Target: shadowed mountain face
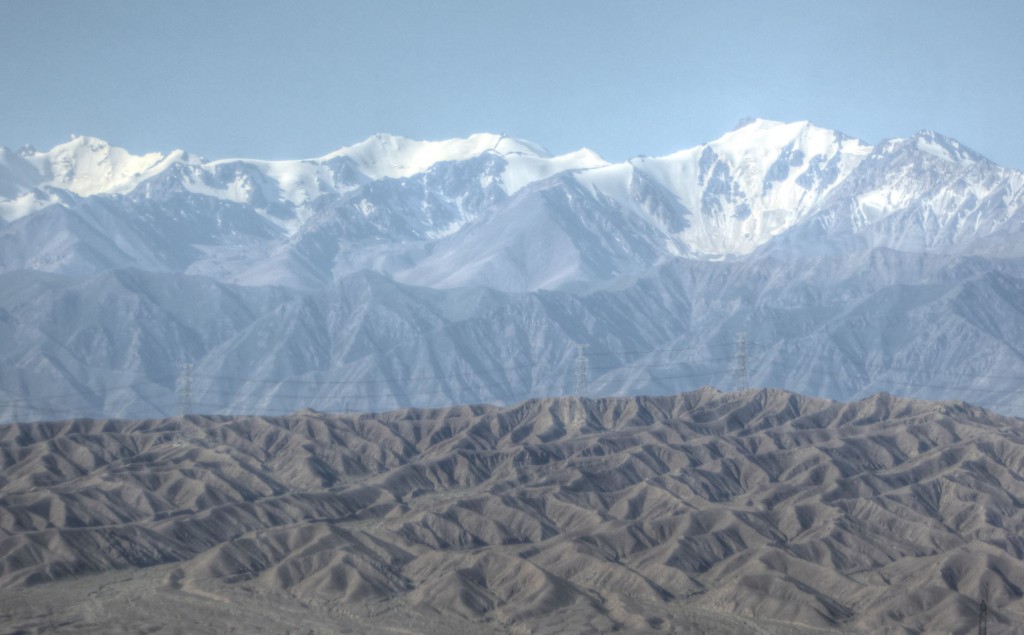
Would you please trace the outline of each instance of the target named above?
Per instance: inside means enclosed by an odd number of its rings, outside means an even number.
[[[882,249],[852,257],[710,263],[683,259],[601,291],[512,294],[489,289],[431,289],[407,286],[370,271],[350,276],[325,291],[304,292],[278,287],[240,287],[202,277],[121,270],[81,279],[24,271],[0,276],[0,420],[58,419],[115,413],[124,418],[166,417],[181,412],[179,361],[194,360],[191,391],[196,412],[287,414],[306,407],[324,411],[376,410],[461,403],[515,403],[530,398],[571,393],[578,343],[589,344],[591,390],[599,395],[664,394],[709,385],[736,387],[736,335],[747,332],[749,383],[850,401],[882,390],[927,399],[960,398],[993,409],[1024,415],[1020,384],[1024,376],[1024,261],[906,253]]]
[[[816,628],[869,633],[974,632],[980,598],[988,598],[990,632],[1013,632],[1024,618],[1024,422],[960,404],[909,401],[882,394],[847,405],[773,390],[725,393],[706,389],[671,397],[532,401],[512,407],[474,406],[351,415],[306,411],[285,417],[198,417],[142,421],[73,421],[0,427],[0,618],[10,629],[102,632],[147,630],[172,619],[188,632],[220,632],[229,623],[254,633],[295,629],[370,632],[588,632],[606,630],[742,633],[816,632]]]

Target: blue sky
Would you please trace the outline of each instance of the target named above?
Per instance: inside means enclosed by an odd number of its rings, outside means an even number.
[[[999,163],[1024,169],[1024,2],[987,0],[972,3],[935,0],[737,2],[554,0],[397,2],[180,0],[170,1],[0,0],[0,145],[48,148],[76,133],[97,136],[137,153],[182,148],[207,157],[296,158],[318,156],[381,131],[424,139],[449,138],[482,131],[502,132],[541,143],[557,154],[586,145],[611,160],[663,154],[715,139],[748,115],[786,121],[808,120],[873,142],[930,128],[956,138]]]

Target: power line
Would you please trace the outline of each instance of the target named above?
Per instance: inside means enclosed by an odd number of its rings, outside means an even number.
[[[283,392],[278,388],[287,386],[332,387],[340,388],[357,386],[387,385],[387,390],[359,396],[347,390],[334,398],[362,401],[372,404],[407,405],[420,396],[450,398],[452,403],[466,401],[463,395],[470,391],[496,388],[507,395],[511,389],[525,399],[538,394],[558,394],[552,388],[558,381],[547,383],[544,374],[532,373],[529,378],[507,376],[518,370],[535,369],[536,365],[503,367],[437,375],[357,380],[329,380],[306,378],[272,380],[194,373],[191,364],[182,365],[177,383],[178,409],[184,413],[191,410],[196,377],[240,383],[244,386],[273,384],[274,390],[263,398],[278,402],[329,401],[333,397],[320,391]],[[665,362],[591,366],[589,350],[582,351],[578,345],[575,360],[576,381],[572,394],[581,398],[589,396],[590,370],[597,370],[606,381],[626,381],[630,378],[615,380],[616,373],[647,371],[647,380],[654,384],[697,378],[726,378],[730,368],[713,366],[732,362],[734,375],[741,387],[748,382],[751,362],[790,368],[796,363],[766,356],[752,356],[744,349],[753,344],[742,335],[735,340],[736,355],[731,358],[694,359]],[[148,386],[166,387],[154,380],[145,379],[132,384],[95,389],[93,394],[98,402],[91,408],[86,406],[55,408],[51,402],[67,399],[81,400],[85,395],[78,393],[29,398],[27,404],[20,395],[0,407],[8,406],[21,419],[23,407],[35,414],[69,415],[72,411],[99,408],[104,398],[98,391],[109,393],[119,390],[139,390]],[[946,400],[959,394],[1014,395],[1021,392],[1016,388],[1009,389],[900,381],[871,374],[857,380],[865,386],[879,385],[880,389],[895,385],[924,390],[944,391]],[[239,397],[216,404],[202,404],[219,410],[236,407],[248,401],[237,389],[210,385],[202,389],[201,393]],[[458,385],[442,385],[419,391],[407,390],[413,383],[457,379],[471,379]],[[969,398],[972,403],[991,408],[1021,408],[1024,404],[1005,403],[981,403]],[[149,402],[152,407],[162,412],[174,410],[156,401],[145,399],[146,394],[137,394],[138,398]],[[651,371],[658,368],[689,368],[689,372],[660,374]],[[968,376],[978,380],[990,378],[1004,379],[1011,376],[975,374]],[[488,373],[507,375],[488,381],[480,381]],[[666,355],[670,349],[647,351],[645,355]],[[899,367],[890,366],[880,372],[895,372]],[[546,375],[553,378],[557,377],[554,366]],[[603,352],[596,355],[610,356],[616,353]]]
[[[379,399],[394,395],[399,396],[431,396],[444,395],[451,391],[430,389],[417,391],[400,391],[390,390],[360,396],[349,393],[344,395],[344,399]],[[722,368],[693,372],[664,375],[651,374],[651,379],[659,381],[728,375],[729,369],[723,366]],[[362,381],[336,381],[332,382],[318,381],[288,380],[277,383],[281,385],[336,386],[358,385],[369,383]],[[198,390],[200,394],[238,395],[237,389],[208,386]],[[473,386],[479,388],[505,387],[508,382],[501,380],[493,380],[488,382],[474,382]],[[308,399],[311,393],[286,393],[274,392],[274,397],[279,398]],[[399,379],[373,380],[373,384],[408,385],[410,381]],[[647,364],[642,368],[649,369],[678,367],[680,363]],[[58,396],[53,395],[34,399],[33,403],[56,400]],[[603,371],[624,370],[629,367],[619,366],[615,367],[602,367],[595,369]],[[534,384],[552,385],[543,381],[545,376],[534,377]],[[197,393],[195,378],[205,376],[193,373],[192,394]],[[31,405],[30,409],[39,410],[57,411],[45,406]],[[77,392],[59,396],[67,399],[83,396]],[[181,406],[181,383],[179,385],[177,406]],[[246,383],[265,384],[272,380],[260,380]],[[726,362],[729,358],[714,359],[706,362]],[[246,378],[231,377],[244,383]],[[555,377],[555,373],[548,373],[548,377]],[[587,369],[593,369],[588,360]],[[548,390],[548,395],[554,391]]]
[[[368,379],[320,379],[304,378],[282,379],[257,379],[246,377],[200,373],[192,373],[193,378],[238,382],[246,384],[288,385],[334,385],[389,384],[446,380],[460,378],[476,378],[483,374],[508,373],[536,368],[536,363],[526,365],[467,370],[462,372],[394,378]],[[162,386],[169,379],[181,380],[181,372],[176,376],[143,380],[123,385],[101,387],[102,392],[108,393],[116,390],[135,389],[148,385]],[[735,360],[736,356],[729,358],[701,359],[686,359],[666,362],[641,364],[640,368],[672,367],[683,365],[704,364]],[[656,349],[648,351],[593,352],[588,350],[587,357],[602,356],[622,356],[635,354],[652,355],[663,355],[675,352],[693,352],[685,349]],[[45,401],[84,396],[81,392],[54,395],[34,396],[33,401]],[[1024,380],[1024,376],[973,374],[972,378]],[[631,364],[611,366],[590,366],[592,370],[609,371],[637,368]],[[914,384],[885,379],[886,383],[899,383],[910,386],[943,388],[949,384]],[[762,359],[762,363],[785,366],[790,366],[785,360]],[[889,365],[882,372],[919,369],[908,369]],[[746,339],[745,348],[751,347],[764,348],[763,344],[758,344]],[[868,383],[881,380],[866,376],[861,381]],[[933,372],[928,374],[949,376],[949,373]],[[708,348],[725,345],[710,344]],[[739,349],[735,341],[730,346]],[[749,362],[749,352],[746,356]]]
[[[121,390],[138,389],[148,385],[156,386],[162,388],[166,388],[163,384],[168,381],[174,381],[181,375],[170,375],[163,378],[151,379],[139,379],[130,384],[126,384],[111,386],[104,386],[99,389],[106,394]],[[54,395],[23,395],[14,399],[37,401],[46,401],[75,398],[84,396],[84,392],[74,392]],[[11,401],[5,404],[10,405]]]

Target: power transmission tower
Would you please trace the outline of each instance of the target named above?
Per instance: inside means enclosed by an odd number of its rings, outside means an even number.
[[[978,635],[987,635],[987,616],[988,610],[986,601],[982,600],[979,611],[979,616]]]
[[[589,364],[585,353],[586,345],[579,344],[577,347],[577,357],[575,367],[575,388],[576,398],[574,404],[574,413],[572,425],[575,429],[581,429],[586,422],[586,418],[583,400],[589,397]]]
[[[183,363],[179,365],[180,373],[178,383],[180,413],[183,417],[192,413],[192,372],[193,364],[189,363]]]
[[[20,398],[14,398],[11,420],[12,423],[18,423],[20,418]]]
[[[735,377],[738,390],[745,390],[749,388],[748,360],[747,351],[747,336],[746,332],[740,332],[736,340]]]
[[[588,390],[589,370],[589,366],[585,351],[586,346],[581,344],[577,346],[577,356],[575,368],[576,381],[575,388],[576,395],[580,398],[585,398],[589,397]]]

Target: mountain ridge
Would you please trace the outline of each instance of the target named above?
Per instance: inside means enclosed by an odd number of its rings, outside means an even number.
[[[928,131],[873,146],[803,121],[789,124],[758,119],[709,143],[658,158],[639,157],[611,165],[586,149],[554,158],[537,146],[501,135],[485,134],[439,142],[421,142],[382,134],[315,159],[271,162],[236,159],[202,162],[183,152],[122,158],[125,164],[153,163],[129,183],[114,179],[104,196],[112,204],[157,206],[173,214],[175,206],[186,205],[212,216],[226,206],[257,222],[269,222],[280,227],[281,236],[261,248],[284,257],[309,233],[321,233],[326,224],[339,223],[337,240],[353,242],[346,250],[358,254],[360,242],[388,243],[414,265],[421,246],[456,235],[475,220],[499,215],[506,200],[531,195],[530,186],[555,178],[579,183],[590,193],[582,193],[604,217],[621,216],[638,229],[630,232],[659,253],[659,261],[678,256],[713,259],[743,256],[814,224],[848,224],[851,233],[880,223],[927,194],[927,189],[906,190],[899,182],[880,182],[869,192],[870,170],[859,169],[864,161],[890,163],[883,168],[894,174],[906,168],[893,163],[935,160],[956,163],[966,175],[925,164],[933,179],[946,179],[961,195],[960,205],[972,208],[1005,191],[1004,207],[1014,212],[1022,205],[1024,174],[993,165],[957,142]],[[91,181],[85,185],[46,183],[0,202],[0,212],[10,224],[54,204],[68,209],[85,204],[67,196],[88,193],[97,187]],[[941,200],[921,211],[945,226],[957,222],[959,212],[940,213]],[[829,197],[836,188],[857,204],[839,215]],[[124,154],[95,139],[77,138],[77,146]],[[315,279],[330,279],[335,262],[315,262]],[[222,238],[197,236],[190,244],[219,244]],[[17,191],[19,180],[11,175],[0,191]],[[944,238],[943,248],[961,239],[955,232]],[[494,145],[511,144],[511,152],[495,152]],[[84,161],[93,171],[104,159]],[[64,165],[62,173],[76,175],[75,168]],[[641,259],[634,265],[644,269],[652,262]],[[560,279],[554,272],[539,281]],[[31,156],[49,157],[55,150]]]
[[[554,157],[534,145],[497,134],[447,142],[422,142],[381,135],[353,153],[337,152],[318,162],[201,161],[192,155],[146,160],[165,167],[128,192],[87,196],[46,184],[5,203],[17,207],[36,195],[45,207],[0,225],[0,280],[14,292],[0,301],[4,370],[0,372],[0,414],[38,418],[54,413],[132,416],[168,415],[176,411],[179,364],[194,366],[197,402],[211,412],[283,412],[305,407],[379,409],[426,403],[491,401],[497,403],[570,392],[577,345],[603,355],[590,384],[604,394],[669,393],[704,383],[736,387],[737,340],[743,332],[757,349],[747,373],[752,381],[846,400],[880,390],[929,398],[958,397],[1017,413],[1024,410],[1012,382],[1024,378],[1024,355],[1019,349],[1024,293],[1024,174],[997,166],[956,142],[929,131],[873,146],[806,122],[753,121],[715,141],[671,155],[609,164],[587,153]],[[0,198],[24,181],[18,152],[0,153]],[[390,149],[411,174],[374,178],[362,170]],[[117,155],[97,140],[79,139],[76,148]],[[19,290],[41,282],[38,273],[54,274],[34,297]],[[229,311],[222,324],[202,312]]]

